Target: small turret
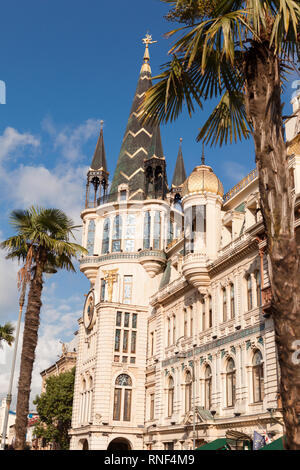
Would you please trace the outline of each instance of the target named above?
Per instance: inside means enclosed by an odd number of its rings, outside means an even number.
[[[109,173],[107,172],[107,168],[105,150],[103,134],[103,121],[101,121],[100,132],[96,147],[91,166],[87,174],[86,197],[86,202],[85,207],[96,207],[98,204],[98,199],[105,198],[107,193],[108,183],[108,179]],[[92,196],[91,198],[90,191],[91,184],[93,188]]]

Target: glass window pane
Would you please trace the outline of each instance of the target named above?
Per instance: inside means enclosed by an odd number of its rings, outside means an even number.
[[[88,255],[91,256],[94,254],[94,248],[95,230],[95,222],[94,220],[90,220],[88,224],[88,230],[87,245]]]
[[[128,330],[124,330],[123,335],[123,352],[128,352],[128,332],[129,334]]]
[[[133,280],[133,276],[124,276],[124,284],[123,303],[126,304],[130,304],[132,299],[132,290]]]
[[[118,311],[116,315],[116,326],[121,326],[122,316],[122,312]]]
[[[124,322],[124,327],[129,327],[129,325],[130,313],[125,313]]]
[[[132,328],[137,328],[137,314],[133,314],[132,317]]]
[[[132,391],[127,389],[125,389],[124,402],[124,413],[123,420],[126,421],[130,421],[131,409],[131,397]]]
[[[161,225],[161,219],[160,212],[156,211],[155,212],[154,221],[154,225],[153,244],[153,248],[156,249],[160,249],[160,243]]]
[[[136,353],[136,331],[132,331],[131,334],[131,353]]]
[[[120,351],[120,338],[121,330],[117,329],[115,335],[115,351]]]
[[[121,389],[115,389],[114,396],[114,400],[113,419],[115,420],[120,420],[120,415],[121,397]]]
[[[110,219],[106,218],[108,219],[105,219],[103,229],[102,250],[102,254],[104,254],[108,252],[109,250],[109,245],[110,227]]]
[[[149,249],[150,247],[150,238],[151,222],[151,218],[150,211],[148,211],[145,213],[144,220],[144,237],[143,248],[145,249]]]

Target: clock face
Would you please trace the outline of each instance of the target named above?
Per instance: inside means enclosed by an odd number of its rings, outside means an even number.
[[[91,329],[93,325],[94,313],[95,308],[94,297],[94,293],[91,291],[87,296],[84,308],[84,316],[83,314],[84,320],[84,325],[86,329]]]

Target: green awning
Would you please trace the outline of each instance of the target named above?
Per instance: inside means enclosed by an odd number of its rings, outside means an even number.
[[[196,450],[227,450],[226,443],[226,438],[219,438],[195,449]]]
[[[281,437],[282,438],[277,439],[271,443],[259,449],[260,450],[285,450],[283,443],[283,439],[285,439],[285,436]]]

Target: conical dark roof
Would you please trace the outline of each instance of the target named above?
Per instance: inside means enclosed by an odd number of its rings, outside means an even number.
[[[103,129],[101,124],[101,128],[96,147],[91,166],[91,169],[96,170],[98,170],[103,169],[106,173],[107,169],[106,159],[103,133]]]
[[[172,182],[172,187],[178,187],[183,184],[183,183],[186,179],[186,174],[183,157],[182,153],[182,149],[181,142],[180,140],[180,144],[177,159]]]
[[[154,156],[163,157],[163,151],[162,147],[159,127],[148,124],[142,126],[138,120],[139,108],[142,102],[145,92],[152,86],[151,77],[151,70],[149,64],[149,57],[147,45],[141,70],[129,117],[121,148],[110,191],[110,200],[117,199],[118,186],[123,183],[127,184],[129,188],[129,197],[133,199],[138,199],[140,200],[144,198],[144,160]]]

